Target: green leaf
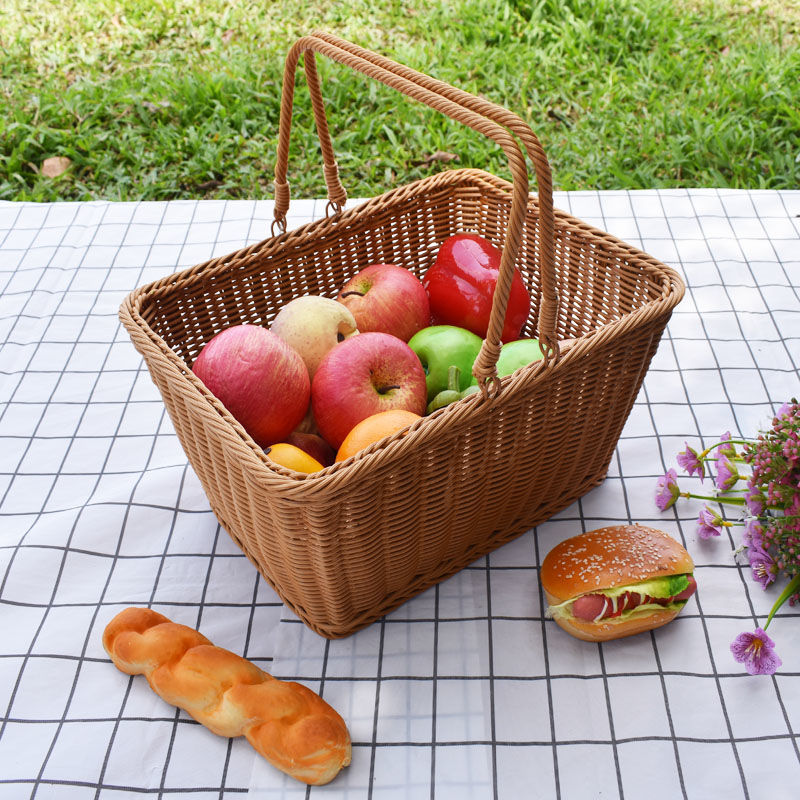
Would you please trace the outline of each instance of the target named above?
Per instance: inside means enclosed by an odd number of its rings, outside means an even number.
[[[780,596],[776,599],[764,625],[763,630],[767,628],[775,614],[779,609],[789,598],[800,590],[800,574],[797,574],[786,586]]]

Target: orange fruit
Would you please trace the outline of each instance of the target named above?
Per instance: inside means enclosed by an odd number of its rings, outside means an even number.
[[[348,458],[374,442],[391,435],[409,426],[421,418],[421,416],[413,412],[402,409],[393,409],[374,414],[366,418],[354,426],[344,439],[337,453],[335,461],[339,462]]]
[[[307,473],[311,473],[324,469],[323,465],[303,450],[291,444],[282,442],[272,445],[265,449],[265,453],[272,461],[285,467],[300,472]]]

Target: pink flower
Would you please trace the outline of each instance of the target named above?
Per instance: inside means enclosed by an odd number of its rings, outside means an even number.
[[[763,629],[758,628],[752,633],[746,632],[739,634],[731,645],[731,651],[736,661],[744,664],[747,672],[751,675],[772,675],[782,665],[782,661],[775,652],[773,642]]]
[[[749,548],[754,547],[763,549],[763,545],[764,529],[759,519],[750,516],[745,522],[742,540],[744,545]]]
[[[800,458],[800,440],[796,432],[791,432],[787,437],[782,446],[782,454],[787,460],[793,464],[796,464]]]
[[[720,436],[721,444],[717,447],[716,454],[718,458],[726,457],[733,458],[736,456],[736,451],[734,445],[729,443],[731,439],[731,435],[730,431],[727,431]]]
[[[756,546],[754,547],[749,547],[747,553],[754,580],[760,584],[764,590],[776,579],[777,569],[773,558],[764,550]]]
[[[748,481],[748,486],[745,495],[745,502],[747,507],[751,514],[757,516],[763,513],[765,506],[765,499],[759,488],[750,481]]]
[[[698,534],[702,540],[721,535],[721,527],[722,521],[719,515],[715,513],[712,509],[707,506],[700,512],[698,519]]]
[[[677,454],[676,459],[679,466],[690,476],[697,474],[702,482],[705,476],[704,465],[702,460],[697,452],[685,442],[686,450]]]
[[[798,491],[793,498],[791,504],[785,511],[785,517],[787,521],[787,527],[796,531],[800,531],[800,491]]]
[[[736,483],[740,477],[737,469],[727,456],[723,456],[718,460],[717,465],[716,485],[719,490],[723,492],[730,490]]]
[[[680,494],[678,486],[676,482],[677,477],[677,473],[675,469],[669,469],[667,473],[659,478],[656,485],[655,500],[657,506],[662,512],[674,505]]]

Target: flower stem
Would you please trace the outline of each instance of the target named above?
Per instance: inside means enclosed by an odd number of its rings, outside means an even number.
[[[708,447],[699,454],[699,459],[705,459],[712,450],[722,446],[737,444],[745,445],[753,443],[751,441],[743,439],[731,439],[729,440],[724,440],[720,441],[715,444]]]
[[[743,506],[746,501],[742,498],[731,498],[719,496],[704,496],[682,491],[678,496],[703,500],[708,500],[714,502]]]

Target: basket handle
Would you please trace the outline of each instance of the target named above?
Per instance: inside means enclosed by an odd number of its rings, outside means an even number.
[[[316,33],[297,40],[287,55],[284,75],[278,149],[275,171],[275,222],[285,230],[285,216],[289,203],[289,188],[286,180],[295,76],[299,55],[305,54],[304,62],[325,168],[325,176],[329,192],[329,206],[339,211],[347,197],[340,182],[329,134],[314,56],[317,52],[354,69],[480,132],[500,145],[508,158],[513,184],[510,214],[487,334],[473,370],[484,396],[497,393],[501,390],[495,367],[501,346],[500,339],[517,256],[526,219],[528,198],[528,172],[525,159],[516,140],[500,123],[509,127],[520,137],[532,158],[539,187],[540,222],[538,254],[542,296],[539,317],[539,337],[546,364],[559,358],[556,328],[557,298],[556,294],[553,237],[554,222],[550,168],[541,145],[527,124],[507,110],[358,47],[328,34]]]

